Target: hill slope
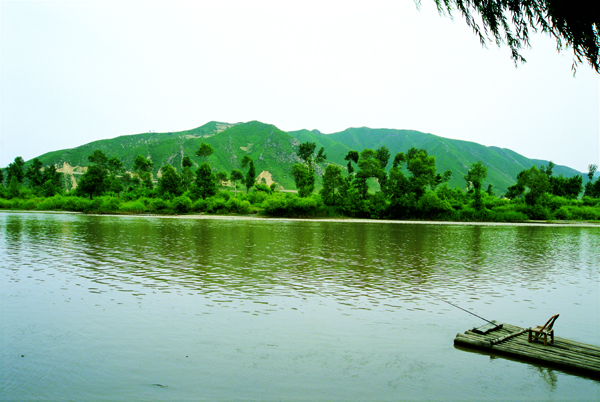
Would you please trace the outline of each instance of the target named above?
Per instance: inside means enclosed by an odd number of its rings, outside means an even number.
[[[293,164],[299,161],[295,153],[298,143],[309,141],[317,143],[317,148],[324,147],[328,158],[319,171],[329,162],[346,167],[345,155],[350,150],[376,149],[385,145],[393,156],[412,147],[423,148],[436,157],[438,171],[452,170],[453,175],[449,185],[463,188],[465,184],[463,177],[472,163],[482,160],[488,167],[488,177],[485,183],[491,183],[499,194],[505,192],[507,187],[515,182],[517,173],[534,165],[539,166],[549,161],[529,159],[511,150],[495,147],[487,147],[476,143],[450,139],[410,130],[354,128],[331,134],[322,134],[316,130],[282,131],[272,125],[254,121],[246,123],[233,124],[220,122],[210,122],[200,127],[187,131],[167,133],[148,133],[121,136],[113,139],[96,141],[76,148],[50,152],[38,157],[44,165],[55,164],[59,167],[66,163],[64,171],[74,171],[68,166],[79,167],[75,172],[83,172],[82,167],[89,165],[87,157],[97,149],[102,150],[107,156],[120,158],[127,170],[132,171],[134,158],[140,154],[154,161],[153,173],[155,178],[161,166],[171,164],[180,172],[182,157],[188,155],[197,166],[202,162],[194,153],[202,142],[210,144],[216,151],[207,159],[215,170],[229,171],[241,167],[241,161],[245,154],[253,158],[258,173],[268,172],[267,176],[285,188],[294,189],[294,184],[290,172]],[[556,166],[553,172],[569,177],[582,173],[564,166]]]
[[[426,149],[428,153],[436,157],[436,165],[439,172],[449,170],[453,172],[449,185],[461,188],[465,186],[464,176],[472,163],[482,161],[488,168],[488,176],[485,182],[492,183],[495,189],[502,193],[506,191],[507,187],[515,183],[517,174],[522,170],[534,166],[547,165],[548,161],[527,158],[511,150],[497,147],[488,147],[472,142],[449,139],[429,134],[411,130],[380,129],[363,128],[350,128],[338,133],[328,134],[305,130],[289,132],[301,142],[309,141],[314,142],[328,150],[328,159],[345,165],[343,158],[349,150],[376,149],[384,145],[391,151],[392,157],[399,152],[405,152],[412,147]],[[582,173],[568,167],[557,165],[554,169],[554,174],[569,177]]]

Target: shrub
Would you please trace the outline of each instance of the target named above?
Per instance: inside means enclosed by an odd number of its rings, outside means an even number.
[[[546,205],[551,211],[555,211],[560,209],[560,208],[565,206],[570,205],[571,201],[563,197],[559,196],[554,196],[553,194],[548,200],[546,204]]]
[[[197,212],[206,212],[207,210],[207,201],[201,198],[200,198],[192,204],[192,211]]]
[[[415,194],[407,194],[400,197],[392,199],[389,206],[388,211],[389,216],[395,219],[405,219],[416,216],[417,208],[417,202]]]
[[[100,211],[102,203],[103,203],[103,198],[101,197],[97,197],[91,200],[90,200],[89,204],[86,205],[87,208],[84,209],[84,212],[95,212]]]
[[[383,193],[379,192],[375,194],[368,194],[367,198],[362,202],[361,207],[360,215],[366,218],[374,219],[378,219],[382,218],[387,215],[388,203]]]
[[[520,222],[528,220],[528,216],[521,212],[509,210],[504,212],[500,212],[492,211],[496,213],[493,216],[492,221],[503,222]]]
[[[123,201],[133,201],[138,199],[146,195],[146,190],[142,188],[132,188],[130,187],[127,191],[123,193],[121,197]]]
[[[276,193],[263,202],[264,212],[267,215],[273,216],[294,217],[308,217],[323,216],[325,213],[324,205],[321,198],[315,195],[305,198],[301,198],[295,194],[289,194]]]
[[[583,205],[588,206],[595,206],[600,204],[600,198],[592,198],[588,196],[584,196],[582,199]]]
[[[600,220],[600,209],[588,206],[583,206],[579,207],[572,207],[568,209],[571,214],[571,218],[575,220]]]
[[[253,187],[255,187],[255,191],[265,192],[265,193],[269,194],[273,193],[272,192],[271,188],[264,183],[258,183]]]
[[[564,206],[563,206],[555,212],[554,215],[555,218],[561,220],[568,220],[572,219],[572,217],[568,207]]]
[[[418,204],[418,208],[421,213],[423,218],[436,218],[448,215],[453,209],[449,202],[446,200],[442,200],[438,197],[434,191],[429,191],[419,200]]]
[[[55,210],[63,210],[65,203],[65,198],[60,195],[55,195],[55,196],[43,199],[38,205],[36,209],[40,210],[50,211]]]
[[[149,209],[151,205],[157,198],[152,198],[144,196],[139,198],[139,201],[143,203],[146,209]]]
[[[72,195],[65,197],[63,204],[63,211],[72,211],[79,212],[83,210],[79,207],[79,202],[80,198]]]
[[[245,200],[241,200],[232,196],[227,202],[225,206],[230,213],[245,214],[249,214],[251,210],[250,206],[251,206],[249,202]]]
[[[536,220],[547,220],[551,219],[551,215],[550,210],[546,207],[545,207],[540,204],[536,204],[528,208],[526,213],[529,218],[529,219]]]
[[[64,197],[65,199],[63,206],[63,210],[69,211],[82,212],[89,209],[88,203],[89,205],[92,202],[88,199],[75,196]]]
[[[171,203],[172,208],[173,208],[176,213],[186,213],[192,210],[192,202],[190,198],[185,196],[180,196],[175,198],[174,198]]]
[[[290,199],[290,194],[284,194],[280,193],[268,198],[263,204],[264,208],[264,212],[266,215],[277,216],[287,216],[289,209]]]
[[[168,208],[168,204],[163,199],[159,198],[160,199],[155,199],[150,202],[147,208],[151,210],[159,212],[162,211],[166,210]],[[143,201],[139,201],[142,202],[143,204]]]
[[[100,212],[105,213],[110,212],[114,212],[118,210],[120,205],[120,201],[118,198],[109,196],[110,197],[105,197],[99,198],[101,202],[97,210]]]
[[[0,209],[9,209],[13,208],[13,201],[2,198],[0,198]]]
[[[219,197],[226,201],[228,201],[232,196],[230,192],[228,191],[219,191],[216,196],[217,197]]]
[[[207,203],[206,212],[209,213],[214,214],[223,213],[227,213],[226,202],[225,200],[219,197],[211,197],[207,199],[206,198]]]
[[[583,209],[582,214],[583,219],[588,220],[600,220],[600,209],[598,208],[594,208],[585,206],[581,209]]]
[[[263,203],[268,196],[268,194],[262,191],[252,191],[246,195],[246,199],[252,204],[255,205],[259,205]]]
[[[21,210],[34,210],[38,207],[35,201],[31,199],[26,200],[20,199],[15,199],[13,200],[14,204],[13,208]]]
[[[507,206],[510,202],[508,199],[499,198],[494,196],[491,196],[484,192],[482,194],[482,200],[484,208],[489,209],[495,209],[501,207]]]
[[[134,201],[129,201],[121,204],[119,208],[120,213],[121,212],[126,213],[138,214],[146,212],[146,207],[143,202],[139,201],[141,200],[138,200]]]
[[[454,220],[463,221],[493,222],[520,222],[529,220],[528,216],[520,212],[512,210],[499,210],[499,208],[494,210],[485,210],[478,211],[472,208],[466,208],[460,211],[456,211],[448,215],[450,217]]]

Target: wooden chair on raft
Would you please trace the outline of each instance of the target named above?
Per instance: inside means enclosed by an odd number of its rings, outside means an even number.
[[[544,326],[537,326],[529,329],[528,342],[530,343],[533,341],[537,340],[543,336],[544,340],[544,346],[547,346],[548,340],[548,336],[550,336],[550,342],[553,343],[554,341],[554,331],[553,326],[556,320],[559,316],[559,314],[555,314],[549,319]]]

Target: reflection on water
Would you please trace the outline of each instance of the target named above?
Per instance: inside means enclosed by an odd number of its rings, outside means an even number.
[[[319,293],[324,291],[345,300],[356,294],[414,295],[417,288],[430,290],[444,287],[446,292],[474,290],[477,294],[496,294],[498,284],[523,283],[535,288],[547,285],[568,270],[593,272],[599,255],[589,242],[597,234],[590,228],[561,228],[562,235],[557,235],[554,228],[510,227],[398,225],[356,224],[307,222],[188,220],[130,218],[111,218],[91,216],[41,219],[25,216],[8,218],[6,228],[7,248],[10,254],[19,253],[22,259],[51,265],[58,270],[71,271],[99,283],[117,286],[130,285],[138,291],[154,288],[182,291],[191,289],[205,293],[225,290],[262,295],[281,294],[281,289],[301,293]]]
[[[564,324],[559,335],[600,345],[598,314],[600,232],[596,227],[454,226],[335,222],[206,220],[133,217],[0,213],[0,280],[8,285],[2,287],[3,322],[1,366],[4,391],[13,396],[28,376],[42,375],[43,368],[19,367],[26,359],[14,360],[25,339],[38,343],[43,336],[64,336],[65,345],[76,340],[62,330],[71,328],[95,346],[102,345],[127,359],[148,362],[146,369],[167,376],[178,373],[170,387],[138,388],[153,383],[144,377],[144,369],[116,357],[108,358],[83,346],[85,352],[100,359],[100,363],[88,363],[79,350],[67,361],[81,370],[74,374],[49,353],[45,361],[81,387],[62,395],[44,381],[26,386],[32,395],[85,397],[89,369],[98,372],[103,360],[120,374],[116,377],[106,368],[105,381],[113,387],[126,377],[136,385],[120,384],[119,399],[127,398],[129,388],[138,399],[166,397],[156,392],[174,392],[168,399],[185,399],[200,389],[207,399],[355,399],[448,399],[445,387],[456,389],[455,399],[477,399],[478,392],[464,384],[459,371],[491,370],[480,358],[451,348],[454,334],[480,322],[431,296],[454,302],[489,318],[529,326],[545,322],[549,316],[559,311]],[[513,382],[531,381],[522,367],[536,367],[538,383],[529,387],[547,396],[570,396],[575,386],[582,398],[599,393],[599,382],[573,377],[553,370],[501,360],[496,377]],[[49,317],[65,325],[58,335],[22,324],[21,318],[33,324]],[[500,387],[476,371],[468,376],[479,388]],[[532,396],[527,386],[507,398]],[[184,349],[188,355],[172,360],[163,357]],[[189,358],[191,351],[203,351],[193,365]],[[95,389],[89,399],[105,399],[106,395]],[[156,361],[146,355],[159,351]]]

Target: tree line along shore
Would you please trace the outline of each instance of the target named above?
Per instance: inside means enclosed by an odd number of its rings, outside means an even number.
[[[248,155],[243,158],[240,169],[215,172],[208,161],[214,150],[210,144],[202,143],[194,155],[200,162],[196,170],[190,156],[184,156],[180,166],[163,165],[157,180],[152,177],[153,162],[139,154],[135,160],[132,173],[126,172],[121,161],[96,149],[88,158],[89,165],[74,189],[66,191],[62,176],[54,165],[44,166],[36,157],[26,169],[22,158],[18,157],[4,169],[0,169],[0,209],[126,214],[255,214],[277,217],[344,217],[377,219],[504,222],[521,222],[531,220],[557,220],[600,221],[600,178],[593,179],[598,165],[589,165],[588,179],[584,187],[582,175],[567,177],[553,175],[554,163],[522,170],[505,194],[496,194],[491,184],[486,185],[487,167],[483,162],[472,163],[464,178],[465,188],[450,187],[447,182],[453,176],[451,171],[437,172],[435,158],[424,149],[411,148],[392,157],[385,145],[375,150],[349,151],[345,158],[347,167],[326,163],[327,156],[323,147],[317,151],[315,142],[300,143],[296,153],[301,162],[293,165],[291,173],[298,192],[284,192],[274,183],[269,187],[264,181],[258,182],[254,162]],[[315,191],[318,179],[321,185],[319,190]]]

